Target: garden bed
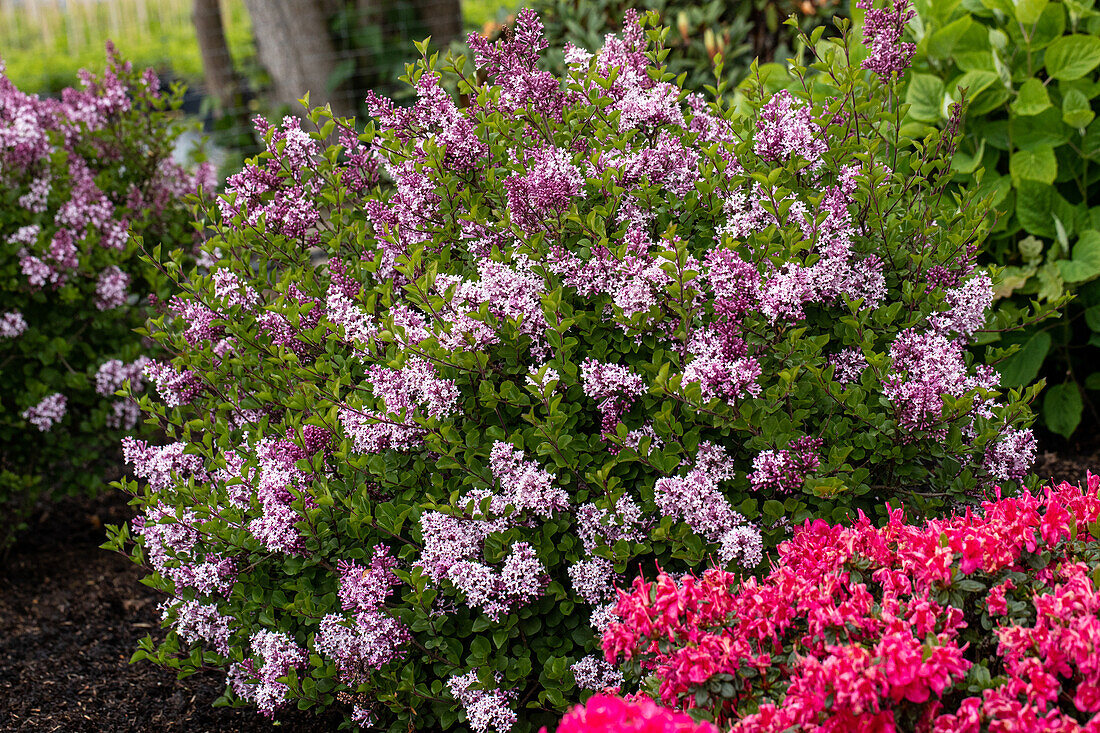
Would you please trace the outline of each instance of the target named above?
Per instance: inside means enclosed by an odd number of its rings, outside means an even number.
[[[271,723],[250,709],[211,708],[224,689],[224,672],[214,671],[179,680],[171,673],[147,664],[127,665],[139,638],[148,633],[161,638],[157,593],[138,583],[143,571],[123,557],[97,548],[104,539],[103,525],[127,520],[132,514],[118,492],[96,500],[65,500],[37,518],[0,569],[0,730],[5,731],[206,731],[271,731]],[[1075,482],[1083,480],[1086,470],[1099,464],[1100,450],[1087,455],[1041,453],[1035,469],[1037,474]],[[309,713],[289,710],[278,715],[283,730],[316,729],[321,722]],[[333,729],[340,716],[330,715]]]
[[[0,574],[0,731],[115,731],[271,731],[272,725],[252,709],[211,708],[226,686],[224,671],[201,673],[180,681],[171,673],[149,664],[127,664],[140,638],[149,633],[161,639],[157,593],[138,582],[144,572],[126,558],[97,548],[105,539],[103,525],[127,520],[132,514],[122,495],[116,492],[98,500],[65,500],[35,520],[4,562]],[[310,714],[288,709],[279,716],[284,730],[317,729],[318,720]],[[340,716],[332,716],[321,729],[335,729]]]

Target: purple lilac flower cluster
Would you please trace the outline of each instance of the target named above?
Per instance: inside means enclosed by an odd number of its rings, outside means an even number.
[[[379,546],[367,568],[354,562],[341,561],[338,567],[340,574],[339,596],[344,614],[328,614],[321,622],[313,644],[318,652],[334,660],[344,681],[352,684],[393,661],[401,659],[405,653],[403,649],[412,638],[408,628],[386,610],[383,603],[393,588],[400,582],[391,569],[397,565],[386,546]]]
[[[33,425],[41,432],[47,432],[64,418],[67,410],[67,397],[60,393],[55,393],[45,397],[38,403],[22,412],[22,417]]]
[[[682,477],[659,478],[654,487],[654,498],[662,512],[685,522],[697,533],[720,546],[719,555],[724,564],[739,561],[747,567],[753,567],[761,561],[763,550],[762,538],[758,529],[749,525],[745,518],[734,510],[718,487],[719,482],[731,480],[735,475],[734,463],[722,447],[706,442],[700,444],[694,467]]]
[[[517,716],[510,706],[515,693],[503,689],[487,690],[482,688],[476,668],[465,674],[452,677],[447,684],[448,689],[464,708],[471,728],[479,733],[486,733],[491,730],[501,733],[508,733],[516,722]],[[498,678],[497,685],[502,681]]]
[[[277,709],[284,704],[289,688],[281,679],[293,668],[301,667],[308,659],[307,652],[286,634],[264,630],[252,634],[250,644],[254,655],[258,656],[261,661],[259,668],[251,658],[232,666],[228,675],[231,687],[239,697],[255,702],[260,711],[272,719]]]

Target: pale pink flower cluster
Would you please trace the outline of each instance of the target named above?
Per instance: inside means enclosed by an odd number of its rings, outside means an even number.
[[[978,389],[993,390],[1000,377],[991,367],[979,365],[972,376],[964,359],[965,344],[957,340],[950,340],[937,331],[921,333],[911,329],[899,334],[890,348],[891,370],[883,381],[883,394],[894,404],[899,427],[915,440],[920,432],[942,435],[946,432],[942,419],[944,395],[959,398]],[[973,410],[976,415],[989,418],[989,408],[984,400],[978,400]]]
[[[220,654],[227,657],[230,653],[229,642],[231,634],[231,618],[221,615],[216,605],[203,603],[197,600],[186,600],[175,602],[169,601],[162,604],[162,621],[170,621],[178,636],[184,643],[191,644],[201,641],[207,642]]]
[[[103,396],[113,396],[128,381],[133,392],[142,392],[145,386],[144,369],[149,361],[148,357],[142,356],[127,364],[117,359],[112,359],[105,362],[97,370],[95,378],[96,392]]]
[[[734,510],[717,485],[734,477],[733,462],[720,446],[705,442],[700,445],[695,467],[683,476],[661,478],[654,484],[654,499],[663,514],[685,522],[694,531],[709,541],[720,545],[719,555],[726,564],[737,561],[748,568],[755,567],[762,559],[762,538],[757,530],[749,526],[745,518]]]
[[[532,601],[540,595],[547,582],[546,570],[529,544],[525,542],[516,542],[505,559],[499,571],[483,563],[471,560],[460,560],[449,567],[447,575],[456,588],[463,593],[469,606],[482,609],[491,620],[499,621],[511,611]]]
[[[501,733],[508,733],[517,721],[516,712],[510,707],[515,697],[515,692],[500,688],[494,689],[484,689],[478,679],[477,669],[464,674],[451,677],[447,683],[447,688],[464,709],[470,727],[478,733],[486,733],[491,730]],[[495,684],[500,685],[502,680],[497,679]]]
[[[901,74],[910,66],[915,49],[914,43],[901,42],[906,24],[914,17],[915,12],[908,0],[887,0],[888,9],[874,9],[873,0],[858,0],[855,6],[866,11],[863,28],[864,37],[870,42],[870,55],[863,61],[862,68],[870,70],[884,80],[889,80],[894,73]]]
[[[624,682],[623,673],[598,656],[589,655],[571,665],[569,669],[573,672],[578,688],[600,692],[612,691],[617,692]]]
[[[998,438],[988,444],[984,459],[984,467],[994,478],[1003,481],[1020,481],[1025,477],[1035,461],[1037,446],[1036,438],[1032,430],[1006,427]]]
[[[386,611],[383,604],[391,589],[400,583],[392,569],[397,564],[386,546],[378,546],[368,568],[345,560],[339,563],[340,581],[339,595],[345,614],[330,614],[323,619],[316,635],[314,644],[317,651],[335,661],[343,679],[351,684],[389,663],[401,659],[405,653],[402,648],[411,641],[411,634],[405,625]]]
[[[177,407],[190,403],[203,389],[202,380],[191,370],[178,370],[173,364],[151,360],[143,367],[143,374],[149,379],[155,383],[161,398],[168,407]]]
[[[817,452],[823,444],[823,439],[803,437],[793,441],[787,449],[762,451],[753,459],[753,470],[748,479],[754,490],[770,489],[783,493],[800,491],[807,476],[820,465],[820,458]]]
[[[215,270],[213,274],[214,292],[216,298],[228,307],[238,306],[248,312],[254,311],[260,303],[260,297],[258,292],[238,275],[227,268],[222,267]]]
[[[861,350],[856,347],[842,350],[829,358],[829,363],[835,367],[833,380],[843,385],[858,383],[864,370],[867,366],[867,362]]]
[[[949,290],[946,295],[950,311],[931,317],[932,326],[946,335],[953,333],[965,337],[970,337],[983,326],[993,301],[994,296],[992,282],[988,274],[980,272],[960,286]]]
[[[419,357],[409,357],[401,369],[393,369],[378,365],[368,367],[365,381],[384,404],[384,411],[356,410],[346,406],[339,411],[339,419],[358,452],[375,453],[388,449],[407,450],[420,444],[424,429],[416,420],[417,417],[443,420],[455,415],[460,394],[454,380],[440,378],[431,363]]]
[[[280,680],[286,676],[292,668],[299,668],[308,662],[308,653],[285,633],[262,630],[252,634],[250,641],[252,652],[262,660],[258,668],[251,658],[230,668],[228,680],[235,694],[242,699],[253,701],[262,713],[271,719],[285,701],[290,686]]]
[[[812,120],[810,105],[798,105],[788,90],[780,90],[761,108],[754,143],[754,152],[766,161],[782,162],[796,155],[813,165],[820,163],[820,159],[829,150],[823,128]]]
[[[193,476],[198,480],[205,480],[207,473],[201,456],[185,452],[187,443],[177,442],[158,447],[151,446],[145,441],[127,436],[122,439],[124,461],[130,464],[135,475],[148,481],[153,490],[159,492],[167,489],[174,485],[174,476],[182,478]]]
[[[28,408],[21,413],[22,417],[33,425],[41,432],[49,432],[51,428],[63,419],[67,411],[67,397],[60,393],[54,393],[45,397],[37,404]]]
[[[527,235],[546,230],[550,224],[558,224],[560,216],[567,211],[574,198],[578,196],[585,182],[584,176],[572,162],[572,156],[569,151],[554,147],[548,147],[529,152],[524,162],[525,172],[505,179],[504,184],[512,220]]]
[[[636,398],[645,394],[647,390],[644,382],[640,376],[633,374],[627,366],[613,363],[603,363],[588,357],[581,365],[582,387],[585,395],[598,403],[602,416],[602,432],[612,434],[622,414],[628,410]]]
[[[21,312],[17,311],[9,311],[0,314],[0,338],[16,338],[26,331],[27,324]]]
[[[569,507],[568,496],[564,490],[553,485],[554,476],[534,462],[525,460],[525,452],[498,440],[492,448],[489,465],[494,477],[498,483],[500,490],[491,500],[490,511],[497,516],[504,516],[506,507],[510,505],[518,512],[529,512],[548,519],[555,512],[563,511]]]

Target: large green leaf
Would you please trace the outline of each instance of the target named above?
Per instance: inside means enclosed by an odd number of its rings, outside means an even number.
[[[1085,129],[1095,117],[1095,113],[1092,111],[1089,98],[1081,91],[1077,89],[1071,89],[1064,95],[1062,104],[1063,120],[1070,128]]]
[[[1011,110],[1018,116],[1030,116],[1038,114],[1051,107],[1051,102],[1046,88],[1039,79],[1033,77],[1028,79],[1019,89],[1017,97],[1010,106]]]
[[[1021,349],[997,367],[1002,377],[1001,384],[1006,387],[1023,387],[1033,383],[1051,346],[1051,338],[1048,332],[1041,331],[1036,333],[1027,341],[1023,345]]]
[[[1069,438],[1080,422],[1083,408],[1081,397],[1078,387],[1073,381],[1051,387],[1044,396],[1043,413],[1044,422],[1050,430],[1064,437]]]
[[[1055,239],[1055,229],[1051,215],[1051,209],[1053,194],[1052,186],[1029,180],[1022,180],[1017,187],[1018,195],[1016,199],[1016,213],[1020,223],[1024,230],[1031,234],[1048,239]]]
[[[1027,25],[1031,25],[1037,22],[1045,8],[1048,4],[1049,0],[1017,0],[1015,7],[1015,15],[1017,20],[1022,24]]]
[[[1055,79],[1064,80],[1080,78],[1100,65],[1100,37],[1073,34],[1059,38],[1050,44],[1045,53],[1045,63],[1048,75]]]
[[[1090,280],[1100,275],[1100,232],[1093,230],[1087,230],[1082,232],[1072,252],[1072,259],[1057,261],[1058,265],[1064,280],[1071,283]]]
[[[925,122],[935,122],[940,119],[943,106],[944,88],[943,81],[938,77],[927,74],[913,74],[906,91],[906,101],[910,106],[909,115],[914,119]]]
[[[1082,155],[1091,160],[1100,159],[1100,120],[1094,120],[1089,126],[1084,135],[1082,140],[1081,147]]]
[[[927,53],[932,58],[943,60],[947,60],[959,44],[960,40],[964,37],[974,24],[969,15],[965,15],[932,33],[928,40]]]
[[[1065,144],[1070,138],[1071,130],[1063,123],[1061,111],[1056,108],[1052,107],[1036,115],[1027,117],[1018,117],[1010,121],[1011,137],[1012,146],[1022,149],[1033,149],[1038,147],[1049,146],[1055,147]]]
[[[1017,150],[1011,156],[1009,166],[1014,185],[1019,186],[1019,182],[1027,180],[1052,184],[1056,178],[1058,169],[1056,157],[1053,148],[1049,146],[1045,146],[1027,150]]]
[[[1057,39],[1063,36],[1066,24],[1065,11],[1062,3],[1050,3],[1043,11],[1038,21],[1033,28],[1027,29],[1028,45],[1032,53],[1047,46]]]

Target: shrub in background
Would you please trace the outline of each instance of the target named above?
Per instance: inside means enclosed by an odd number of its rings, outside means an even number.
[[[104,473],[120,473],[119,438],[133,429],[140,415],[136,403],[113,396],[127,378],[139,390],[145,348],[134,331],[149,317],[147,294],[166,291],[168,280],[138,260],[139,236],[148,246],[191,247],[194,238],[181,197],[194,189],[198,180],[171,159],[176,130],[169,114],[179,99],[158,93],[159,82],[153,72],[139,73],[120,61],[109,46],[109,66],[101,77],[82,73],[80,89],[66,89],[58,100],[21,93],[0,70],[0,380],[0,502],[5,516],[0,522],[0,546],[7,543],[28,509],[43,492],[71,493],[105,487]]]
[[[799,18],[799,26],[807,32],[815,27],[828,26],[833,14],[848,15],[848,0],[755,0],[750,2],[730,3],[717,0],[701,3],[685,3],[670,0],[642,3],[629,0],[606,0],[599,2],[572,0],[541,0],[532,5],[543,20],[550,49],[546,57],[552,69],[564,69],[563,49],[568,43],[586,49],[600,48],[607,34],[621,32],[627,10],[657,11],[659,22],[672,28],[665,42],[669,52],[665,62],[667,70],[676,75],[687,74],[682,83],[684,89],[700,92],[714,83],[714,58],[720,53],[724,60],[724,79],[732,85],[742,81],[754,59],[761,63],[780,62],[798,54],[798,28],[785,25],[783,21],[792,14]],[[507,33],[507,26],[488,26],[485,31],[491,36]]]
[[[737,733],[775,731],[925,730],[935,733],[976,733],[980,731],[1094,731],[1100,723],[1100,668],[1095,651],[1100,628],[1100,478],[1088,475],[1086,489],[1063,483],[1038,497],[1028,494],[985,502],[980,511],[918,525],[906,523],[899,509],[881,529],[864,519],[849,528],[809,521],[779,548],[778,558],[767,578],[741,580],[719,568],[677,579],[661,571],[654,581],[635,580],[633,591],[621,597],[616,610],[622,620],[611,623],[603,641],[610,662],[624,657],[635,674],[651,671],[664,704],[692,709]]]
[[[978,186],[991,197],[997,220],[983,251],[988,262],[1005,267],[995,286],[1001,309],[1013,315],[1031,299],[1057,304],[1065,292],[1077,295],[1064,320],[1033,326],[1012,338],[1023,347],[1002,369],[1005,386],[1027,385],[1040,374],[1054,383],[1043,394],[1042,422],[1053,432],[1069,437],[1081,421],[1087,390],[1100,389],[1100,373],[1093,370],[1100,333],[1100,157],[1100,15],[1091,2],[954,2],[934,0],[916,3],[914,69],[905,92],[914,134],[927,125],[947,125],[951,101],[959,99],[959,86],[967,89],[971,102],[959,153],[951,164],[955,181],[962,186]],[[1090,407],[1091,425],[1096,423],[1096,410]]]
[[[419,98],[408,110],[372,97],[375,119],[363,133],[317,109],[309,133],[292,118],[265,131],[268,150],[231,179],[204,250],[219,261],[180,278],[181,295],[150,330],[177,357],[148,367],[161,399],[140,398],[151,419],[171,437],[165,446],[129,439],[125,449],[139,480],[124,483],[144,516],[109,542],[151,568],[150,584],[170,595],[163,614],[172,631],[161,645],[146,639],[138,655],[181,671],[224,667],[234,698],[274,715],[280,705],[344,706],[354,721],[391,727],[529,730],[553,723],[570,699],[616,684],[615,672],[594,655],[621,576],[643,566],[691,567],[709,555],[748,571],[794,522],[812,515],[841,519],[903,496],[924,510],[982,495],[997,481],[1019,481],[1034,456],[1026,394],[998,392],[993,368],[973,363],[965,347],[985,321],[991,281],[973,269],[985,211],[975,198],[943,196],[953,139],[935,132],[917,145],[897,138],[900,110],[892,102],[909,47],[897,45],[902,20],[879,10],[876,41],[865,67],[849,65],[845,43],[826,44],[815,81],[829,102],[812,106],[788,91],[769,97],[750,87],[749,115],[680,91],[658,67],[661,31],[645,36],[634,18],[594,56],[572,48],[564,79],[536,67],[545,43],[535,14],[521,13],[513,39],[495,44],[471,37],[477,70],[425,58],[410,74]],[[442,89],[453,84],[470,104],[461,108]]]

